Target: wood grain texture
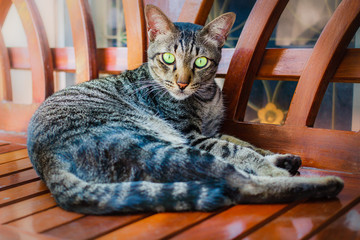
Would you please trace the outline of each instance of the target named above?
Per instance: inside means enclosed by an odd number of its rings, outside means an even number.
[[[0,149],[0,154],[9,152],[22,149],[25,149],[26,147],[21,145],[15,144],[9,144],[5,146],[1,146]]]
[[[291,209],[254,233],[247,237],[250,239],[264,239],[270,235],[277,239],[289,239],[293,238],[300,239],[304,238],[308,239],[308,237],[312,235],[311,232],[318,228],[339,211],[343,211],[346,207],[354,201],[358,202],[360,197],[360,190],[356,182],[354,179],[343,177],[345,184],[344,190],[340,193],[336,199],[325,201],[312,201],[303,203]]]
[[[0,33],[0,101],[11,101],[12,99],[12,87],[10,75],[10,60],[6,46],[1,32]]]
[[[21,149],[23,150],[12,151],[12,152],[0,154],[0,164],[11,162],[16,160],[21,159],[28,157],[28,154],[27,149]]]
[[[345,50],[360,25],[360,1],[348,0],[344,0],[340,4],[327,24],[321,34],[313,50],[312,54],[305,67],[300,78],[293,97],[285,123],[288,125],[309,126],[313,126],[317,114],[329,82],[340,63],[345,53]]]
[[[1,224],[5,224],[18,219],[24,217],[28,216],[40,211],[45,210],[52,207],[56,205],[56,204],[53,198],[50,193],[49,193],[42,195],[20,202],[1,208],[0,222]]]
[[[188,212],[184,213],[159,213],[143,219],[132,224],[119,229],[114,231],[99,238],[99,239],[103,240],[116,239],[135,239],[135,238],[148,240],[153,239],[162,239],[172,234],[196,223],[214,214],[215,213],[195,212]]]
[[[50,96],[54,90],[52,57],[47,38],[44,26],[34,0],[12,0],[19,14],[26,34],[32,71],[33,93],[33,103],[40,103],[44,101],[46,97]]]
[[[310,239],[314,240],[321,239],[338,239],[355,240],[360,238],[360,230],[359,232],[360,226],[359,227],[360,221],[359,222],[360,213],[360,202],[356,206],[337,219],[333,222],[317,233]],[[341,231],[338,230],[341,229]]]
[[[33,114],[36,110],[40,104],[32,104],[28,105],[24,104],[16,104],[9,102],[4,102],[0,104],[0,129],[5,131],[20,132],[26,132],[28,124]]]
[[[87,216],[74,221],[52,229],[44,232],[45,235],[54,237],[70,239],[78,240],[85,239],[89,239],[97,237],[106,233],[114,230],[118,228],[132,223],[149,215],[150,214],[134,214],[136,215],[114,216]]]
[[[348,131],[321,129],[317,129],[306,127],[301,128],[294,126],[282,126],[266,124],[261,124],[237,122],[226,120],[223,125],[223,132],[234,135],[259,147],[281,153],[290,153],[298,155],[302,157],[304,165],[324,169],[328,169],[356,173],[360,173],[360,155],[358,151],[354,151],[354,149],[360,149],[360,135],[354,132]]]
[[[19,228],[25,231],[32,232],[40,233],[53,228],[63,225],[80,218],[84,216],[84,215],[72,212],[65,211],[59,207],[55,207],[29,216],[9,223],[9,225]]]
[[[96,43],[95,32],[92,20],[91,15],[89,4],[87,0],[68,0],[66,1],[70,19],[74,46],[75,51],[76,71],[76,82],[79,83],[94,79],[98,77],[98,72],[96,59]]]
[[[38,180],[39,180],[39,177],[33,168],[24,171],[20,172],[19,172],[6,176],[0,177],[0,184],[1,188],[0,191],[6,191],[6,190],[20,185]]]
[[[266,49],[264,55],[259,71],[256,77],[257,79],[272,80],[298,81],[303,69],[311,54],[313,49]],[[107,48],[97,48],[97,60],[99,72],[115,74],[119,74],[127,69],[127,61],[128,49],[124,47],[111,47]],[[333,82],[360,83],[360,69],[358,65],[360,61],[360,49],[347,49],[344,57],[336,71],[335,76],[330,80]],[[70,47],[64,48],[53,48],[51,49],[54,60],[54,71],[75,72],[76,68],[74,48]],[[29,55],[27,48],[15,47],[8,48],[10,59],[11,68],[16,69],[31,69]],[[229,67],[229,64],[234,53],[234,49],[226,48],[222,50],[222,58],[219,64],[217,74],[218,76],[225,77]]]
[[[32,168],[32,165],[29,158],[23,158],[25,159],[20,159],[15,161],[7,162],[9,163],[0,164],[0,176],[7,175],[11,173],[17,172]]]
[[[14,132],[10,133],[2,132],[0,130],[0,142],[3,143],[7,143],[7,144],[11,143],[23,145],[26,145],[26,135],[22,133],[18,134],[18,133],[15,134]]]
[[[34,182],[29,183],[3,191],[0,191],[0,207],[4,207],[4,206],[12,204],[16,202],[39,195],[43,194],[49,191],[46,186],[42,181],[39,180]]]
[[[232,119],[243,120],[247,104],[250,94],[252,86],[261,62],[261,60],[264,54],[266,45],[275,26],[288,1],[289,0],[258,0],[255,4],[248,18],[237,43],[235,51],[229,66],[229,70],[225,78],[225,82],[223,90],[227,98],[227,118]]]
[[[144,12],[143,0],[123,0],[123,8],[124,12],[126,29],[127,37],[127,46],[129,54],[128,53],[127,59],[128,65],[128,69],[134,69],[138,67],[147,60],[146,50],[147,48],[147,33]]]
[[[200,25],[205,25],[209,13],[212,7],[214,0],[186,0],[181,10],[179,18],[176,20],[179,22],[189,22],[194,23]]]
[[[267,223],[272,218],[278,214],[285,211],[290,208],[287,204],[278,204],[276,205],[238,205],[220,213],[209,219],[175,236],[174,239],[233,239],[241,234],[246,233],[250,231],[261,223]]]
[[[39,234],[30,233],[25,231],[20,230],[17,228],[9,226],[0,225],[0,235],[2,240],[15,240],[13,239],[20,240],[48,240],[55,239],[48,237],[39,235]]]

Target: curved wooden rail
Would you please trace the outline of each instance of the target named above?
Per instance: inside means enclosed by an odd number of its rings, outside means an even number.
[[[75,51],[76,67],[76,82],[78,83],[90,80],[98,77],[98,71],[96,59],[96,42],[95,33],[90,11],[90,8],[87,0],[66,0],[67,5],[70,19],[74,46]]]
[[[54,90],[52,57],[43,23],[35,3],[33,0],[12,0],[19,14],[27,37],[30,59],[32,64],[33,98],[33,103],[40,103],[44,101],[46,97],[50,96]]]
[[[7,101],[11,101],[12,99],[12,89],[10,73],[10,61],[7,48],[6,48],[4,40],[1,31],[0,32],[0,101],[4,100]],[[12,0],[4,0],[0,2],[0,30],[1,30],[6,17],[10,8],[12,4]]]
[[[178,17],[178,22],[189,22],[201,25],[204,25],[207,19],[209,13],[212,7],[214,0],[201,0],[203,1],[195,0],[186,0],[180,14],[179,19]]]
[[[123,0],[123,8],[124,12],[126,29],[127,37],[128,59],[128,69],[134,69],[140,66],[144,62],[146,61],[146,49],[147,45],[146,26],[142,0]]]
[[[230,119],[243,120],[248,100],[250,95],[251,89],[265,51],[266,45],[280,16],[284,9],[288,1],[289,0],[258,0],[252,10],[238,40],[234,54],[230,64],[228,73],[225,78],[225,82],[223,90],[227,99],[228,104],[227,109],[227,118]]]
[[[12,99],[12,88],[10,74],[10,62],[7,48],[6,47],[0,30],[0,101],[4,100],[9,101],[13,100]]]
[[[302,73],[293,98],[286,121],[286,125],[313,126],[317,114],[322,100],[330,80],[334,75],[345,54],[345,50],[360,25],[360,1],[348,0],[343,0],[336,10],[324,29],[315,46],[313,52]]]

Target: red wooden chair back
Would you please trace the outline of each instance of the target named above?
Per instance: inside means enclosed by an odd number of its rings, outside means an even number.
[[[327,87],[330,81],[357,83],[360,82],[360,49],[347,50],[350,41],[360,24],[360,0],[343,0],[323,30],[314,48],[309,50],[289,49],[265,50],[266,45],[275,26],[288,1],[289,0],[258,0],[255,5],[240,36],[227,73],[224,88],[224,92],[227,97],[227,118],[222,129],[227,133],[248,141],[260,147],[278,152],[288,152],[302,156],[306,166],[359,173],[360,167],[360,136],[359,132],[320,129],[313,128],[314,122]],[[244,122],[245,111],[253,83],[257,77],[262,79],[299,80],[289,109],[285,124],[282,126]]]

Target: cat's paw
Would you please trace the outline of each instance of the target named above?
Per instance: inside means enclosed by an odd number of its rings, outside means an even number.
[[[283,169],[287,170],[291,175],[295,175],[300,167],[302,162],[300,157],[295,155],[289,154],[273,154],[275,155],[270,155],[265,157],[266,159],[276,166]]]
[[[333,176],[329,176],[321,178],[320,185],[316,186],[316,190],[315,194],[311,198],[317,199],[320,198],[333,198],[337,196],[340,193],[344,186],[344,182],[341,178]]]
[[[261,167],[258,167],[256,171],[256,175],[261,176],[279,177],[289,177],[290,175],[288,171],[284,169],[277,167],[269,163],[261,165]]]

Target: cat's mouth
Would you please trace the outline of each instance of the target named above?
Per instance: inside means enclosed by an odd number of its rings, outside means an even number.
[[[193,94],[193,92],[186,89],[185,90],[177,89],[169,89],[169,92],[171,96],[178,100],[183,100],[187,98]]]
[[[184,89],[182,89],[179,87],[173,85],[170,87],[171,86],[166,86],[167,91],[169,92],[172,97],[178,100],[183,100],[189,97],[195,93],[196,91],[196,89],[195,89],[190,86],[189,86]]]

